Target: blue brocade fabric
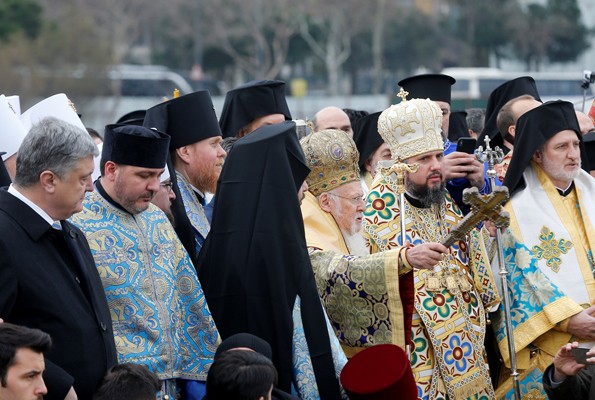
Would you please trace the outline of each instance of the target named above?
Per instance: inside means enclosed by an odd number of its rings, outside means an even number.
[[[304,331],[301,314],[300,298],[296,297],[293,313],[293,320],[294,324],[293,339],[293,391],[295,395],[303,399],[311,399],[315,400],[320,398],[317,387],[316,380]],[[339,379],[341,371],[347,362],[347,359],[325,313],[325,317],[327,330],[330,340],[334,366],[335,366],[336,375]],[[347,398],[341,387],[343,399]]]
[[[96,191],[88,193],[83,205],[83,211],[73,216],[72,220],[85,233],[97,266],[105,291],[110,309],[119,363],[131,362],[145,365],[163,380],[180,378],[190,380],[205,381],[216,349],[220,341],[218,332],[209,310],[194,267],[171,225],[163,212],[151,204],[146,211],[133,215],[114,207]]]

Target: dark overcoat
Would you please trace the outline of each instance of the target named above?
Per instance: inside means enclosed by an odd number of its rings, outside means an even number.
[[[78,228],[66,221],[61,221],[63,231],[51,228],[47,222],[29,206],[3,188],[0,192],[0,318],[8,322],[42,330],[51,336],[53,343],[51,350],[45,354],[46,370],[43,376],[49,391],[45,399],[64,399],[69,388],[73,385],[80,400],[90,399],[97,385],[109,368],[117,363],[117,359],[109,309],[102,284],[85,236]]]

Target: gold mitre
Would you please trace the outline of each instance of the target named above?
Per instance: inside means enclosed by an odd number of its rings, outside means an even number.
[[[441,133],[442,111],[435,102],[427,99],[402,100],[398,105],[392,105],[381,113],[378,120],[378,132],[391,149],[392,159],[398,162],[423,153],[444,149],[444,143]]]
[[[327,192],[344,184],[354,181],[359,181],[360,177],[358,164],[359,154],[353,140],[342,130],[330,129],[312,133],[305,137],[300,142],[304,151],[306,162],[311,171],[306,179],[310,191],[315,197],[324,192]]]

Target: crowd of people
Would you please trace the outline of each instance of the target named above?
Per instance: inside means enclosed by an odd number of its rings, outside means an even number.
[[[219,119],[207,90],[167,99],[147,110],[136,110],[98,131],[86,126],[65,94],[48,97],[21,114],[18,96],[0,96],[0,339],[0,400],[17,399],[255,399],[481,399],[514,398],[516,370],[521,394],[533,398],[590,398],[595,352],[588,343],[595,340],[595,128],[591,119],[563,100],[542,103],[534,80],[527,76],[508,81],[491,93],[486,109],[451,110],[452,76],[425,73],[400,80],[399,103],[373,113],[327,106],[314,115],[307,135],[300,138],[285,98],[284,81],[251,81],[228,92]],[[470,203],[485,201],[499,185],[509,189],[506,204],[485,211]],[[508,226],[495,225],[488,217],[506,211]],[[497,151],[495,165],[486,162],[487,146]],[[511,312],[508,320],[501,300],[508,292]],[[502,268],[508,271],[507,291],[499,278]],[[459,232],[472,215],[477,222]],[[459,235],[453,242],[445,240],[456,230]]]

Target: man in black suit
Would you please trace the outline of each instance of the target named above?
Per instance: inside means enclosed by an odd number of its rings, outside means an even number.
[[[81,211],[85,192],[93,190],[91,175],[94,167],[93,158],[98,151],[90,136],[79,128],[54,118],[45,118],[32,128],[20,147],[14,182],[9,188],[0,189],[0,315],[5,321],[45,331],[52,337],[53,346],[46,354],[46,370],[43,376],[48,388],[46,399],[91,399],[93,391],[107,370],[117,362],[110,315],[102,284],[86,240],[82,232],[66,220],[74,213]]]

